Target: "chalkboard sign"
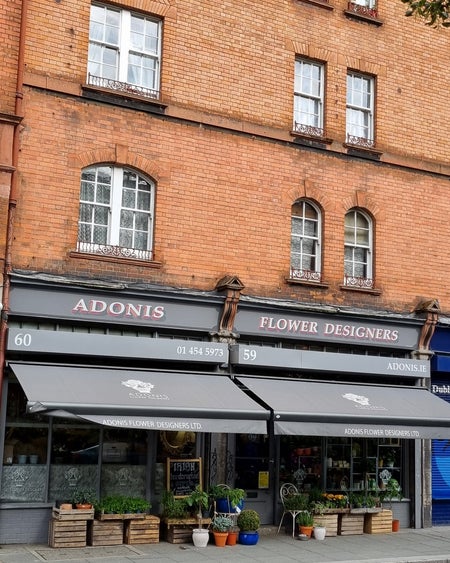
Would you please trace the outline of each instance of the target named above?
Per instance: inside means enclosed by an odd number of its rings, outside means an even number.
[[[202,473],[201,458],[193,459],[175,459],[167,458],[167,486],[168,490],[172,491],[175,497],[184,497],[189,495],[196,487],[198,484],[202,489]]]

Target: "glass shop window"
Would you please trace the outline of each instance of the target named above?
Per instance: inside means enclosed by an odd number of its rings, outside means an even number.
[[[269,469],[269,441],[267,435],[251,434],[238,434],[236,438],[235,480],[235,486],[247,490],[257,489],[261,488],[261,476],[268,475]]]
[[[101,496],[116,495],[124,495],[146,498],[147,468],[146,464],[148,447],[147,442],[148,432],[141,430],[115,429],[105,429],[103,437],[101,481]]]
[[[17,382],[9,381],[8,385],[5,435],[0,500],[4,502],[42,502],[46,500],[46,471],[48,436],[48,419],[40,415],[30,415],[26,413],[26,406],[27,400],[21,387]]]
[[[70,500],[75,489],[89,490],[97,494],[99,486],[99,469],[100,433],[99,428],[80,423],[74,424],[68,424],[65,420],[55,418],[53,425],[49,487],[49,500],[66,502]]]
[[[322,460],[323,451],[322,446],[322,439],[319,437],[295,436],[282,436],[280,439],[280,484],[287,482],[295,484],[298,489],[309,490],[321,486],[323,469]]]

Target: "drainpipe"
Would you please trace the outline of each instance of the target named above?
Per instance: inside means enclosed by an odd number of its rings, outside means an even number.
[[[12,149],[12,171],[8,206],[6,232],[5,257],[3,276],[3,288],[2,307],[0,321],[0,401],[3,388],[3,384],[5,364],[7,325],[9,309],[10,283],[10,275],[12,267],[11,248],[13,237],[13,229],[17,203],[18,179],[18,165],[20,141],[20,123],[23,117],[23,90],[25,39],[25,34],[27,26],[28,6],[30,0],[22,0],[21,19],[20,25],[19,40],[15,102],[15,116],[21,118],[19,122],[15,124]]]

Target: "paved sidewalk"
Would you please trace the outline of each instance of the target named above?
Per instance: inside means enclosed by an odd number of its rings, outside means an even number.
[[[417,530],[401,530],[396,533],[329,537],[322,541],[315,540],[301,541],[283,533],[277,535],[275,527],[262,528],[259,543],[254,546],[237,545],[232,547],[217,548],[211,540],[206,548],[196,548],[191,544],[170,544],[163,541],[156,544],[54,549],[44,545],[0,545],[0,563],[60,562],[73,563],[147,563],[173,563],[182,562],[193,563],[260,562],[283,563],[295,562],[316,563],[450,563],[450,527],[439,527]]]

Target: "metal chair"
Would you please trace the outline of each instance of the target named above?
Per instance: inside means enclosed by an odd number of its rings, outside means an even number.
[[[287,497],[298,494],[298,490],[296,486],[290,483],[286,483],[281,486],[280,491],[280,497],[283,508],[283,513],[280,520],[277,533],[279,533],[284,518],[287,513],[291,514],[292,518],[292,537],[294,537],[295,533],[296,516],[300,513],[305,511],[300,509],[287,509],[285,505],[285,501]]]

